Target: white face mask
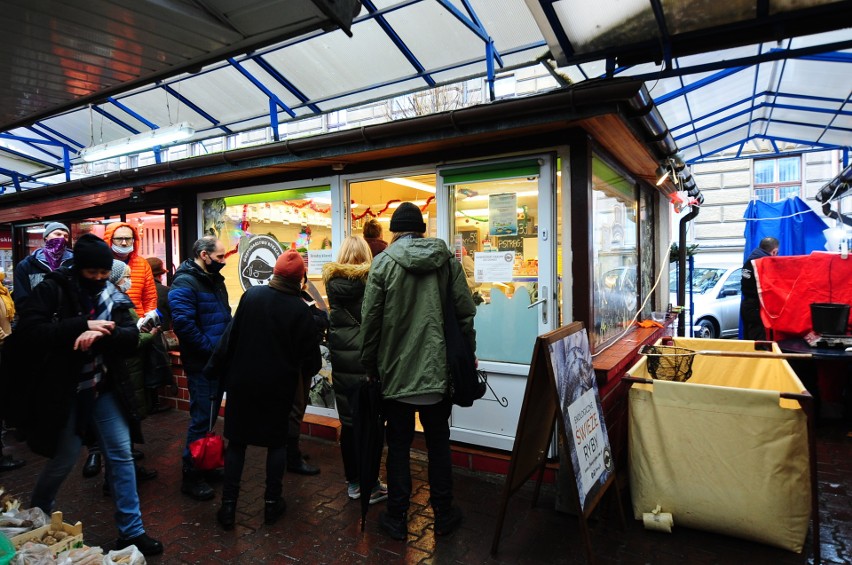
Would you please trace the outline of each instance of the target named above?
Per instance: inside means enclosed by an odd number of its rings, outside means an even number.
[[[113,244],[112,249],[116,254],[121,255],[129,255],[133,250],[133,245],[123,246]]]
[[[130,278],[125,278],[123,283],[119,284],[118,287],[122,292],[127,293],[130,289],[132,285],[132,282]]]

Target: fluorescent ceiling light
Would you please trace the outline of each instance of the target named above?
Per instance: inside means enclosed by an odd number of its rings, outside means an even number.
[[[490,213],[488,208],[481,208],[479,209],[473,209],[459,210],[455,212],[456,217],[475,216],[486,216]],[[517,208],[516,211],[519,214],[523,213],[523,208]]]
[[[457,201],[462,201],[466,203],[476,201],[488,200],[490,196],[489,194],[478,194],[478,195],[462,198],[457,197]],[[539,194],[538,190],[532,190],[530,191],[522,191],[516,193],[517,197],[537,196]]]
[[[671,169],[667,166],[660,165],[656,171],[657,180],[655,185],[660,186],[667,180],[671,173]]]
[[[405,178],[393,177],[395,178],[389,178],[383,179],[389,182],[404,186],[431,193],[436,193],[435,187],[420,182]]]
[[[79,154],[82,159],[87,162],[92,162],[118,156],[141,152],[156,147],[172,144],[190,138],[196,133],[190,122],[182,122],[171,126],[156,129],[98,145],[85,148]]]
[[[409,202],[421,208],[426,205],[426,200],[414,200]],[[391,209],[395,209],[399,207],[402,203],[403,202],[393,202],[387,205]]]

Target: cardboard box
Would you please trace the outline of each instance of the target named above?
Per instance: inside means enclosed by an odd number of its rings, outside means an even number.
[[[25,533],[12,537],[11,541],[16,550],[29,541],[37,543],[49,532],[64,532],[68,536],[49,546],[52,553],[55,556],[64,551],[83,546],[82,523],[78,521],[76,524],[72,525],[62,522],[63,516],[62,512],[57,511],[52,513],[50,524],[41,527]]]

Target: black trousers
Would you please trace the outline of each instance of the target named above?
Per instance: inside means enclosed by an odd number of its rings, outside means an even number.
[[[228,440],[225,456],[223,495],[223,500],[238,500],[241,478],[245,462],[246,444]],[[275,500],[282,495],[282,483],[287,461],[287,449],[285,444],[279,447],[267,447],[266,470],[266,484],[264,500]]]
[[[760,302],[758,298],[744,297],[741,302],[740,313],[743,323],[744,340],[751,340],[762,341],[767,340],[765,327],[760,316]]]
[[[431,405],[415,405],[393,400],[385,400],[384,405],[386,420],[386,441],[388,448],[386,464],[388,488],[387,510],[392,516],[399,517],[409,509],[412,486],[410,464],[410,451],[415,431],[415,413],[419,413],[420,421],[423,426],[428,455],[428,478],[430,489],[430,503],[435,513],[439,514],[449,510],[452,503],[452,462],[451,458],[449,420],[451,404],[448,398],[437,404]]]

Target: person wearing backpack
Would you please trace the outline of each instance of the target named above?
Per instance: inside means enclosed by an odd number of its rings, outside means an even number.
[[[442,239],[424,237],[426,227],[419,206],[405,201],[395,211],[389,224],[393,237],[388,249],[374,258],[367,281],[362,308],[362,336],[361,359],[369,379],[380,379],[386,425],[388,498],[386,511],[380,517],[380,525],[393,539],[404,540],[407,536],[407,512],[411,496],[410,448],[414,437],[416,412],[423,427],[428,452],[430,502],[435,514],[435,534],[444,536],[455,530],[462,520],[462,513],[453,503],[452,471],[449,422],[451,407],[443,315],[442,298],[448,291],[463,335],[475,353],[474,317],[476,309],[461,266]]]

